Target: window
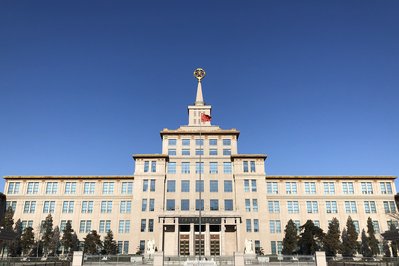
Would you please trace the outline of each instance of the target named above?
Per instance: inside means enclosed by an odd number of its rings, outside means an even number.
[[[167,183],[167,192],[176,192],[175,186],[176,188],[176,181],[174,180],[168,180]]]
[[[173,199],[167,199],[166,206],[167,204],[167,211],[174,211],[175,209],[175,200]]]
[[[130,220],[120,220],[119,222],[118,233],[129,233],[130,231]]]
[[[249,172],[249,168],[248,161],[243,161],[243,170],[244,174],[245,172]]]
[[[324,194],[335,194],[335,186],[334,182],[326,182],[322,183],[324,184]]]
[[[217,149],[210,149],[209,151],[209,155],[212,156],[217,156],[218,154]]]
[[[318,202],[316,201],[306,201],[307,211],[307,213],[318,213]]]
[[[250,161],[250,172],[256,172],[256,170],[255,161]]]
[[[396,228],[398,228],[399,226],[399,221],[395,220],[389,220],[388,222],[387,220],[388,229],[392,228],[390,227],[392,226]]]
[[[190,163],[188,162],[182,162],[182,173],[185,174],[189,174],[190,172]]]
[[[147,161],[144,161],[144,172],[149,172],[149,163],[151,162]]]
[[[223,155],[226,156],[230,156],[231,154],[231,149],[223,149]]]
[[[37,194],[38,192],[39,182],[28,182],[27,190],[27,194]],[[50,194],[48,193],[47,192],[46,190],[46,193],[47,194]]]
[[[232,192],[232,181],[228,180],[224,180],[224,192]]]
[[[244,192],[249,192],[249,180],[248,179],[244,179]]]
[[[295,182],[286,182],[286,193],[289,194],[297,194],[297,183]]]
[[[63,201],[62,213],[73,213],[74,207],[74,201]]]
[[[321,221],[317,220],[312,221],[314,222],[314,225],[320,228],[320,222]]]
[[[316,194],[316,186],[315,182],[305,182],[305,193],[308,194]]]
[[[122,186],[121,191],[122,194],[127,194],[131,195],[133,191],[133,182],[122,182]]]
[[[141,219],[141,230],[139,231],[144,232],[146,231],[146,223],[147,225],[146,219]]]
[[[142,211],[147,211],[147,199],[142,199]]]
[[[294,220],[294,222],[298,231],[299,231],[300,225],[301,227],[300,220]]]
[[[76,192],[76,182],[66,182],[65,185],[65,194],[75,194]]]
[[[335,201],[326,201],[326,212],[329,213],[338,213],[337,208],[337,202]]]
[[[223,146],[230,146],[231,144],[231,139],[223,139]]]
[[[375,201],[364,201],[365,214],[366,213],[376,213],[376,206]]]
[[[155,184],[156,180],[155,179],[151,179],[150,182],[150,190],[151,192],[155,192],[155,186],[156,188]]]
[[[231,199],[225,199],[224,202],[224,207],[225,211],[233,211],[233,200]]]
[[[288,213],[292,214],[293,213],[299,213],[299,205],[298,201],[288,201],[287,203],[288,209]]]
[[[20,186],[20,182],[10,182],[8,186],[8,188],[7,193],[10,194],[18,194],[19,192]]]
[[[154,172],[152,173],[156,172],[156,161],[151,161],[151,172]]]
[[[176,156],[176,149],[168,149],[168,155],[171,156]]]
[[[375,233],[379,234],[380,232],[379,222],[375,220],[372,221],[373,225],[373,226]]]
[[[92,213],[93,211],[93,201],[83,201],[82,204],[82,208],[81,212],[84,213]]]
[[[89,233],[91,230],[91,220],[81,220],[80,223],[79,232],[82,233]]]
[[[149,211],[152,212],[154,211],[155,201],[155,199],[150,199],[149,202]]]
[[[210,168],[209,173],[213,174],[217,174],[218,172],[218,163],[216,162],[210,162]]]
[[[148,222],[148,232],[153,232],[154,228],[154,219],[149,219]]]
[[[360,221],[354,220],[353,219],[353,223],[355,227],[356,232],[359,234],[360,233],[359,222]]]
[[[361,182],[361,188],[362,194],[373,194],[373,192],[372,183],[370,182]]]
[[[343,193],[346,194],[354,194],[354,189],[353,182],[343,182],[342,185]]]
[[[188,149],[182,149],[182,155],[185,156],[190,156],[190,150]]]
[[[35,211],[36,205],[36,201],[25,201],[24,206],[24,213],[34,213]]]
[[[112,201],[101,201],[101,213],[112,213]]]
[[[210,180],[210,192],[218,192],[218,180]]]
[[[245,199],[245,208],[246,212],[250,212],[251,210],[250,199]]]
[[[168,174],[176,174],[176,162],[169,162],[168,165]]]
[[[182,139],[182,146],[189,146],[190,144],[190,139]]]
[[[58,183],[56,182],[48,182],[46,185],[46,194],[56,194],[57,192],[58,187]]]
[[[181,210],[184,211],[189,211],[189,206],[190,208],[189,203],[189,199],[182,199],[181,202]]]
[[[114,182],[104,182],[103,185],[103,191],[102,189],[103,194],[113,194],[114,190]]]
[[[84,194],[94,194],[95,188],[95,182],[85,182],[84,185]]]
[[[346,213],[357,213],[357,211],[356,202],[354,201],[345,201],[345,209]]]
[[[268,201],[268,207],[269,213],[280,213],[280,206],[279,201]]]
[[[21,225],[22,231],[28,227],[34,228],[33,227],[33,220],[23,220],[21,223]]]
[[[72,224],[72,220],[61,220],[60,227],[60,229],[61,233],[64,229],[65,230],[67,222],[70,222],[68,223]]]
[[[44,201],[43,209],[43,213],[54,213],[55,205],[55,201]]]
[[[99,227],[99,233],[106,233],[110,231],[111,225],[111,221],[109,220],[100,220]]]
[[[219,209],[219,203],[218,199],[211,199],[210,202],[210,210],[213,211],[218,211]]]
[[[139,249],[143,255],[144,252],[145,246],[145,240],[140,240]]]
[[[252,230],[251,219],[246,219],[246,232],[252,232]]]
[[[175,139],[168,139],[168,145],[171,146],[176,146],[177,140]]]
[[[148,179],[144,179],[143,182],[143,192],[147,192],[148,190]]]
[[[257,199],[252,199],[252,203],[253,209],[254,212],[258,212],[258,203]]]
[[[269,221],[270,233],[281,233],[281,221],[279,220],[271,220]]]
[[[271,241],[271,248],[272,254],[281,254],[282,250],[282,241]]]
[[[203,146],[204,144],[203,139],[196,139],[195,141],[195,145],[198,146]]]
[[[278,187],[277,182],[267,182],[267,194],[278,194]]]
[[[259,232],[259,220],[258,219],[254,219],[253,224],[253,226],[254,232]]]
[[[251,190],[252,192],[256,192],[257,190],[256,180],[254,179],[252,179],[251,182]]]
[[[204,192],[204,180],[196,180],[196,192]]]
[[[202,200],[196,199],[196,211],[197,211],[201,210],[199,209],[204,210],[204,201],[205,200],[201,199]]]
[[[131,201],[121,201],[120,208],[120,213],[131,213]]]
[[[188,180],[181,180],[181,192],[190,192],[190,181]]]
[[[199,156],[202,155],[200,156],[204,155],[203,149],[196,149],[195,151],[195,155]]]
[[[231,162],[223,162],[223,173],[226,174],[230,174],[232,173],[232,169]]]
[[[9,207],[11,207],[14,213],[15,213],[17,201],[6,201],[6,209],[7,211]]]
[[[396,213],[396,209],[395,202],[393,201],[383,201],[383,202],[385,213]]]
[[[216,146],[217,144],[217,139],[209,139],[209,145],[212,146]]]
[[[393,193],[392,188],[392,186],[390,182],[380,182],[381,193],[384,194],[391,194]]]

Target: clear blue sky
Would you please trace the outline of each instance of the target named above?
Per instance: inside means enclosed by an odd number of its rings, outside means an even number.
[[[173,129],[187,123],[187,105],[194,102],[196,86],[192,73],[196,67],[203,67],[207,73],[203,86],[205,101],[213,106],[213,124],[240,130],[239,153],[268,153],[266,168],[267,174],[303,175],[399,175],[399,15],[399,1],[108,1],[16,1],[2,0],[0,4],[0,175],[100,175],[133,174],[132,153],[161,153],[160,130],[166,127]]]

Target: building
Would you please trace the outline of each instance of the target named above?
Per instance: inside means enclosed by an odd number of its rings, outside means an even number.
[[[6,176],[7,204],[15,209],[15,219],[20,218],[24,227],[32,226],[37,233],[41,222],[50,212],[56,224],[63,228],[69,219],[81,240],[91,230],[97,230],[102,236],[109,230],[113,231],[121,253],[134,253],[139,249],[146,253],[164,250],[166,256],[185,255],[232,255],[235,251],[249,253],[261,248],[268,254],[281,252],[284,228],[289,219],[293,219],[298,226],[310,219],[326,231],[330,220],[335,216],[344,224],[350,214],[358,230],[366,226],[367,217],[372,217],[377,232],[387,230],[390,222],[389,213],[396,212],[394,176],[270,176],[265,174],[265,154],[238,154],[239,131],[235,129],[223,129],[210,123],[211,106],[206,104],[203,99],[201,80],[205,73],[200,69],[195,72],[198,83],[195,104],[188,106],[188,124],[177,129],[163,129],[160,133],[162,140],[162,152],[158,154],[137,154],[133,156],[135,163],[135,174],[126,176]]]

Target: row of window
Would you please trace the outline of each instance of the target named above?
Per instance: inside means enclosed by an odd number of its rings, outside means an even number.
[[[209,146],[217,146],[218,144],[218,139],[209,139],[208,142]],[[191,140],[189,139],[182,139],[181,141],[181,145],[184,146],[190,146]],[[195,145],[198,146],[204,146],[204,139],[195,139]],[[171,146],[176,146],[177,144],[177,139],[168,139],[168,145]],[[222,139],[222,145],[225,146],[230,146],[231,144],[231,139]]]
[[[79,227],[79,233],[88,233],[93,230],[92,227],[92,220],[80,220]],[[130,233],[130,231],[131,225],[130,220],[119,220],[118,227],[118,233]],[[111,230],[111,220],[100,220],[99,223],[99,228],[98,232],[101,233],[106,233]],[[60,230],[63,230],[62,226],[63,227],[65,228],[66,222],[66,220],[62,220],[64,221],[61,221],[61,225]]]
[[[167,199],[166,204],[166,210],[169,211],[175,211],[176,209],[176,200],[174,199]],[[190,200],[188,199],[181,199],[180,204],[180,210],[183,211],[189,211],[190,209]],[[210,199],[209,204],[209,210],[212,211],[218,211],[219,209],[219,200],[217,199]],[[224,211],[233,211],[233,200],[231,199],[225,199],[224,202]],[[201,200],[197,199],[195,201],[195,209],[196,211],[201,210],[199,209],[204,210],[204,201],[202,198]]]
[[[190,149],[182,149],[181,151],[181,155],[184,156],[190,156],[191,154],[191,153]],[[198,156],[203,156],[204,154],[204,149],[200,148],[196,149],[195,150],[195,155]],[[217,156],[218,154],[218,150],[216,149],[209,149],[208,154],[208,155],[213,156]],[[176,153],[178,153],[176,149],[168,149],[168,155],[170,156],[174,156],[179,155]],[[222,151],[222,155],[226,156],[230,156],[231,154],[231,149],[223,149]]]
[[[180,173],[183,174],[190,174],[191,170],[191,166],[190,162],[182,162],[181,165]],[[209,173],[211,174],[215,174],[219,173],[219,166],[218,162],[210,162],[209,165]],[[176,174],[177,172],[177,163],[175,162],[169,162],[168,164],[167,173],[170,174]],[[231,174],[232,172],[232,166],[231,162],[223,162],[223,173],[226,174]],[[195,165],[195,173],[204,173],[204,162],[196,162]]]
[[[59,187],[59,182],[47,182],[45,185],[45,194],[60,194]],[[26,189],[26,194],[39,194],[39,188],[40,182],[28,182]],[[64,194],[76,194],[77,188],[77,182],[66,182],[63,190]],[[115,189],[115,182],[102,182],[102,194],[113,194]],[[19,194],[20,192],[21,182],[9,182],[8,187],[7,194]],[[121,194],[133,194],[133,182],[121,182],[121,186],[120,191]],[[95,194],[96,182],[84,182],[83,187],[83,194]]]
[[[180,183],[180,191],[183,192],[190,192],[190,180],[181,180]],[[209,191],[212,192],[219,192],[219,180],[210,180],[209,183]],[[167,183],[167,192],[176,192],[176,180],[168,180]],[[204,192],[204,180],[196,180],[195,183],[195,192]],[[230,180],[225,180],[223,181],[224,187],[224,192],[232,192],[233,188],[232,187],[232,181]]]
[[[324,194],[328,195],[332,195],[336,193],[336,182],[323,182],[323,186]],[[286,194],[298,194],[298,182],[285,182],[285,190]],[[355,194],[354,184],[353,182],[342,182],[342,194]],[[372,182],[361,182],[360,186],[362,194],[374,194],[373,186]],[[380,194],[393,194],[392,186],[391,182],[380,182]],[[317,194],[316,187],[316,182],[304,182],[304,190],[305,194]],[[278,186],[278,182],[267,182],[267,194],[278,194],[279,192]]]
[[[357,213],[358,211],[357,204],[360,204],[355,201],[344,201],[345,213]],[[364,212],[368,214],[373,213],[377,213],[376,202],[374,201],[363,201],[364,208]],[[306,201],[306,213],[319,213],[319,205],[318,201]],[[337,201],[325,201],[325,209],[324,207],[326,213],[338,213]],[[287,211],[291,214],[295,213],[299,213],[299,201],[287,201]],[[383,204],[385,213],[396,213],[396,205],[394,201],[383,201]],[[280,213],[280,201],[268,201],[268,209],[269,213]],[[250,212],[250,200],[246,198],[245,202],[246,210]],[[256,200],[256,210],[254,205],[252,210],[256,212],[258,208]]]

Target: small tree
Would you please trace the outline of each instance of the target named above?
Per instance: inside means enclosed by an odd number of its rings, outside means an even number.
[[[43,245],[43,254],[46,258],[49,255],[51,247],[51,243],[53,236],[53,220],[51,214],[49,214],[42,225],[41,229],[43,233],[42,237]]]
[[[389,246],[388,241],[384,240],[383,243],[384,256],[387,257],[391,257],[390,247]]]
[[[117,246],[116,242],[113,238],[113,234],[111,230],[109,231],[108,231],[106,236],[104,238],[104,243],[103,241],[104,249],[104,253],[108,255],[116,255],[117,253]]]
[[[377,255],[380,253],[379,246],[379,241],[376,239],[375,232],[372,219],[369,217],[367,221],[367,228],[368,238],[368,242],[371,252],[371,254],[372,256]]]
[[[398,257],[398,248],[397,241],[394,240],[392,241],[391,242],[392,256],[394,257]],[[396,227],[392,222],[390,225],[389,231],[396,232]]]
[[[73,234],[74,230],[72,228],[70,221],[67,221],[66,225],[63,231],[63,234],[61,239],[61,243],[63,247],[63,252],[65,252],[70,253],[73,246]]]
[[[312,220],[307,220],[307,222],[299,228],[302,232],[299,239],[298,243],[299,249],[299,253],[303,255],[312,255],[317,251],[321,249],[323,239],[324,235],[323,230],[316,226],[314,224]]]
[[[31,227],[27,227],[24,231],[21,237],[21,241],[22,255],[25,256],[29,256],[29,255],[34,244],[35,243],[34,240],[33,228]]]
[[[347,220],[346,227],[347,228],[343,230],[342,235],[342,255],[345,257],[353,257],[356,252],[358,248],[358,243],[357,241],[358,237],[358,233],[356,232],[356,228],[351,217],[349,216]]]
[[[78,251],[80,247],[80,242],[75,232],[72,235],[72,242],[71,251]]]
[[[84,239],[84,251],[88,254],[98,254],[102,247],[102,243],[100,239],[100,235],[98,235],[96,230],[92,230],[91,232],[87,234],[87,235]]]
[[[336,256],[336,254],[340,251],[341,247],[340,235],[341,233],[339,227],[339,223],[338,219],[334,217],[332,221],[330,222],[328,227],[328,231],[323,240],[324,247],[325,253],[326,251],[326,256]]]
[[[361,241],[360,252],[363,256],[363,257],[367,258],[372,257],[372,252],[369,246],[369,240],[364,229],[362,231],[361,237]]]
[[[290,219],[287,224],[285,230],[285,235],[283,240],[282,243],[283,248],[282,249],[282,254],[285,255],[290,255],[295,254],[298,248],[298,233],[296,225],[293,221],[294,220]]]
[[[12,231],[13,231],[14,222],[13,215],[14,217],[14,212],[11,206],[9,206],[5,213],[5,216],[3,222],[4,230],[9,232]]]
[[[50,241],[50,246],[49,254],[55,255],[56,254],[58,249],[60,246],[60,231],[58,226],[56,226],[53,231],[52,237]]]
[[[14,227],[14,231],[16,234],[16,239],[10,242],[8,250],[8,255],[12,257],[16,257],[21,255],[22,251],[21,243],[22,229],[22,223],[20,219],[18,219],[15,223]]]

